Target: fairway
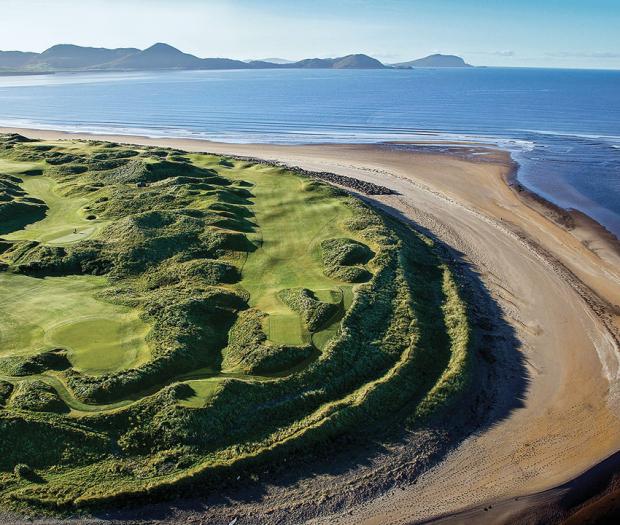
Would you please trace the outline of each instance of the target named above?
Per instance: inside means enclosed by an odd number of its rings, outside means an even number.
[[[0,502],[12,509],[36,509],[44,513],[104,507],[122,498],[142,496],[216,476],[236,476],[242,465],[278,462],[343,434],[370,435],[394,424],[409,428],[446,405],[468,385],[469,327],[465,307],[449,269],[441,261],[428,238],[379,214],[344,192],[277,166],[210,155],[97,142],[33,142],[17,135],[0,136],[0,217],[5,217],[0,243],[0,429],[6,454],[0,456]]]
[[[333,280],[325,275],[321,261],[320,242],[326,239],[351,235],[345,223],[352,217],[352,212],[341,199],[330,194],[327,188],[323,189],[304,179],[286,176],[284,170],[255,166],[242,172],[244,180],[252,183],[254,219],[258,229],[247,235],[260,249],[250,253],[243,265],[243,279],[239,284],[250,292],[250,305],[269,315],[268,338],[275,343],[297,345],[309,342],[311,334],[304,328],[299,316],[277,298],[277,293],[284,289],[304,287],[314,291],[323,300],[329,302],[340,302],[338,286],[346,283]],[[233,178],[237,172],[233,170],[228,170],[227,175]]]
[[[86,219],[86,213],[83,209],[89,200],[83,197],[72,197],[59,194],[59,185],[49,178],[42,176],[24,176],[23,188],[30,196],[40,199],[45,202],[48,208],[46,217],[42,220],[27,226],[22,230],[6,235],[5,238],[11,240],[31,240],[62,245],[76,242],[87,239],[100,229],[102,224],[96,221],[90,221]]]

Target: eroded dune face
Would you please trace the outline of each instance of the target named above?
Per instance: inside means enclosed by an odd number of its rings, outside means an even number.
[[[280,168],[202,154],[189,155],[173,150],[89,142],[38,142],[5,135],[0,144],[0,216],[4,218],[0,242],[0,425],[5,453],[0,458],[0,500],[6,508],[68,509],[102,504],[196,481],[222,480],[256,464],[275,462],[341,435],[370,434],[392,428],[409,428],[451,408],[472,389],[471,330],[459,287],[430,240],[331,187]]]

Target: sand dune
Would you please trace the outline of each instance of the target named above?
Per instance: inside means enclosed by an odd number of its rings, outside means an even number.
[[[513,168],[507,156],[500,152],[477,151],[473,157],[466,151],[451,155],[376,146],[286,146],[218,144],[201,141],[97,136],[98,139],[172,146],[183,149],[259,157],[315,171],[328,171],[368,181],[394,189],[400,194],[368,197],[368,201],[397,216],[416,222],[459,252],[470,263],[499,304],[520,342],[519,354],[526,366],[527,389],[521,393],[514,391],[516,369],[496,369],[494,400],[488,419],[494,424],[467,439],[440,463],[420,477],[416,484],[405,486],[332,517],[316,519],[316,523],[407,523],[451,516],[450,522],[471,521],[483,514],[486,522],[508,522],[530,507],[558,495],[547,491],[560,486],[620,449],[620,403],[618,395],[620,369],[618,339],[620,292],[620,257],[615,243],[587,221],[578,223],[571,231],[545,216],[547,210],[506,184]],[[45,138],[90,138],[57,132],[20,130],[22,134]]]

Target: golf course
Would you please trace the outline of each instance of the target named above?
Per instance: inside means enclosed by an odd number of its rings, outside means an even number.
[[[0,135],[0,427],[4,448],[0,460],[0,505],[12,511],[67,515],[158,495],[182,493],[186,487],[221,483],[255,467],[290,460],[344,436],[381,436],[387,429],[413,429],[453,406],[472,388],[472,336],[467,306],[460,286],[431,238],[369,207],[355,195],[305,174],[249,159],[89,140],[32,140],[16,134]]]

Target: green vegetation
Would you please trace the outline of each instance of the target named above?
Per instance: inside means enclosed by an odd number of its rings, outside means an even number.
[[[19,186],[24,181],[18,177],[7,175],[0,175],[0,234],[4,234],[24,226],[29,222],[41,219],[45,216],[46,207],[43,201],[27,195],[26,191]]]
[[[47,412],[62,413],[68,411],[68,408],[62,400],[54,388],[41,380],[34,379],[30,381],[21,381],[12,395],[10,402],[10,408],[40,412]]]
[[[335,279],[355,283],[368,281],[372,275],[365,266],[373,257],[372,251],[365,245],[352,239],[342,238],[344,239],[328,239],[321,242],[321,251],[325,274]]]
[[[96,142],[34,142],[9,134],[0,140],[0,206],[8,203],[0,237],[0,432],[3,436],[3,453],[0,458],[0,503],[6,508],[67,512],[149,494],[201,480],[220,479],[252,464],[274,461],[341,434],[369,433],[395,425],[414,425],[450,405],[467,388],[470,375],[470,332],[466,309],[449,269],[440,262],[429,239],[381,215],[341,191],[280,168],[209,155]]]
[[[5,381],[0,380],[0,406],[6,403],[10,397],[14,388],[12,383]]]
[[[279,292],[278,296],[284,304],[300,315],[302,320],[309,332],[316,332],[322,327],[327,325],[339,311],[339,305],[329,302],[320,301],[312,291],[304,288],[300,289],[286,289]]]

